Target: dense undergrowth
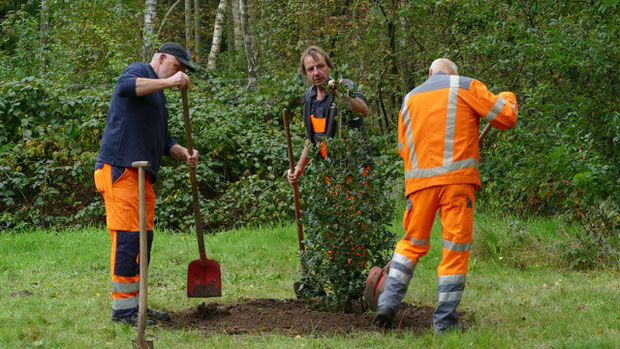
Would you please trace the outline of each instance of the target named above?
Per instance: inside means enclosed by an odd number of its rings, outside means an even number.
[[[285,6],[278,2],[255,0],[253,7],[261,57],[261,82],[256,89],[247,88],[243,52],[224,50],[217,70],[193,75],[190,99],[195,145],[202,155],[198,171],[204,221],[208,230],[292,220],[292,196],[283,174],[288,166],[280,111],[285,105],[292,109],[295,153],[299,155],[304,135],[299,97],[306,88],[294,74],[300,52],[310,43],[322,45],[338,64],[348,63],[347,77],[359,82],[372,110],[368,122],[374,158],[382,163],[391,178],[385,186],[389,195],[400,196],[402,164],[396,151],[395,125],[401,100],[408,90],[425,80],[430,61],[441,56],[452,58],[459,65],[461,74],[481,79],[493,91],[512,90],[518,95],[520,118],[515,128],[506,132],[492,131],[482,143],[480,167],[483,187],[477,194],[479,205],[493,212],[517,215],[558,215],[582,225],[581,233],[566,235],[565,256],[577,268],[618,265],[620,222],[620,123],[617,107],[618,87],[617,0],[590,2],[492,2],[487,0],[411,2],[403,1],[357,1],[291,2]],[[37,1],[0,3],[0,228],[7,229],[28,226],[75,226],[103,220],[103,204],[93,185],[92,172],[114,83],[124,66],[139,59],[140,38],[132,28],[141,27],[142,2],[49,2],[50,28],[41,46]],[[186,168],[179,162],[166,159],[156,186],[158,196],[157,225],[186,231],[192,223],[191,198]],[[173,135],[184,144],[179,92],[167,91]],[[182,17],[173,15],[155,43],[182,38]],[[205,16],[203,49],[207,50],[212,18]],[[173,1],[163,1],[158,8],[158,22]]]

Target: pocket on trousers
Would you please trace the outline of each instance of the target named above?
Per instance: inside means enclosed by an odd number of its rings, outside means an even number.
[[[111,180],[112,184],[113,184],[119,180],[127,172],[127,168],[123,167],[113,166],[111,166]]]
[[[95,184],[97,191],[101,193],[103,195],[105,191],[104,179],[103,176],[103,169],[96,169],[94,173],[94,178]]]

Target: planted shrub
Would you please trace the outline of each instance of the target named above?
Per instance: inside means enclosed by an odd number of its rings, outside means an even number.
[[[328,158],[324,159],[320,158],[318,147],[310,152],[312,159],[301,179],[302,211],[302,221],[304,225],[306,250],[302,257],[302,263],[307,271],[301,280],[304,285],[313,285],[301,288],[301,294],[309,300],[319,295],[327,306],[344,311],[350,310],[351,300],[362,298],[367,274],[371,267],[377,265],[384,266],[394,247],[394,235],[386,228],[392,223],[393,203],[385,193],[385,176],[381,169],[373,165],[369,170],[364,172],[364,166],[372,160],[366,150],[363,138],[357,131],[348,131],[341,140],[335,138],[327,142]]]

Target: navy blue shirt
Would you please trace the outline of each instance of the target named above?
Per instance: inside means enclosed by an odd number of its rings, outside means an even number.
[[[162,156],[169,155],[169,151],[172,146],[178,143],[171,135],[168,128],[168,110],[166,98],[162,90],[151,93],[140,97],[136,96],[136,78],[159,79],[150,64],[131,63],[122,73],[117,82],[109,109],[106,127],[102,137],[100,151],[96,161],[99,166],[103,163],[118,167],[131,167],[132,162],[145,160],[151,162],[151,166],[145,169],[155,177],[158,172]]]

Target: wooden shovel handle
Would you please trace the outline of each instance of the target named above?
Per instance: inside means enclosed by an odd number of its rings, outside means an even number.
[[[146,340],[144,336],[144,331],[146,323],[147,307],[148,301],[147,297],[148,289],[148,246],[147,237],[145,191],[145,168],[151,165],[149,161],[137,161],[132,163],[132,167],[138,168],[139,188],[139,218],[140,224],[139,247],[139,270],[140,268],[139,297],[138,330],[135,342],[139,343],[140,347],[146,347]]]
[[[481,133],[479,137],[479,142],[482,141],[482,140],[490,130],[492,126],[490,122],[489,122],[486,126]]]
[[[204,239],[202,229],[202,221],[201,216],[197,182],[195,168],[189,166],[192,189],[193,203],[195,226],[201,262],[205,266],[207,261],[205,252]],[[187,89],[181,89],[186,136],[187,148],[190,155],[193,155],[193,151],[191,129],[188,101]]]
[[[305,252],[305,246],[303,242],[304,237],[303,232],[303,227],[301,221],[301,208],[299,195],[299,191],[297,183],[292,184],[294,193],[295,208],[298,230],[298,240],[300,252]],[[283,114],[285,131],[287,142],[287,147],[289,160],[290,170],[293,174],[295,170],[295,162],[293,153],[292,146],[290,131],[290,118],[288,109],[284,107]]]

